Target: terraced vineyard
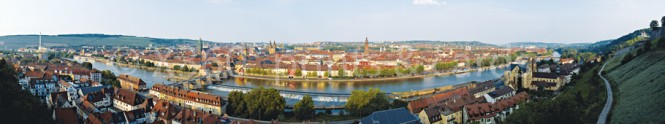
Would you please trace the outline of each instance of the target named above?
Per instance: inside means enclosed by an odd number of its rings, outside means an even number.
[[[617,61],[612,61],[612,65],[618,65],[613,67],[607,75],[608,79],[614,84],[616,102],[610,116],[610,123],[642,123],[665,122],[665,106],[661,105],[665,102],[665,70],[665,50],[659,50],[645,53],[622,65],[615,64],[620,63],[620,59],[614,59]]]

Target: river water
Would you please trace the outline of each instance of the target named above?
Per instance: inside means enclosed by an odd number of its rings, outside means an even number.
[[[411,91],[435,88],[444,86],[460,84],[473,81],[484,81],[499,78],[508,67],[499,68],[458,74],[426,77],[418,79],[409,79],[385,81],[363,82],[332,82],[322,81],[310,82],[282,81],[254,79],[233,78],[225,81],[220,84],[207,87],[206,92],[226,97],[230,91],[238,90],[246,92],[252,88],[260,87],[273,88],[283,91],[281,95],[285,97],[288,105],[293,105],[305,94],[310,94],[313,98],[316,106],[339,106],[344,104],[351,91],[356,90],[366,90],[370,88],[378,88],[388,93],[395,92]],[[123,67],[111,64],[105,64],[100,62],[88,61],[92,63],[93,68],[100,70],[111,70],[115,75],[126,74],[138,77],[145,81],[148,87],[150,87],[157,83],[161,83],[168,84],[173,83],[167,78],[174,76],[184,76],[195,77],[185,74],[164,72],[160,71],[152,71],[127,67]],[[86,60],[75,60],[78,62],[82,62]]]

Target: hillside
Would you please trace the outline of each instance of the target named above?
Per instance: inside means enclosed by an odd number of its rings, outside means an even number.
[[[92,34],[91,34],[66,34],[62,35],[42,35],[42,39],[43,45],[50,47],[64,47],[71,46],[75,47],[82,46],[118,46],[141,47],[146,47],[150,44],[153,44],[155,46],[172,46],[178,44],[193,44],[197,43],[197,40],[185,39],[165,39],[157,38],[141,37],[121,35]],[[8,36],[0,36],[0,42],[4,42],[4,45],[9,49],[14,49],[24,47],[36,47],[38,44],[39,35],[10,35]],[[0,49],[4,49],[4,47],[0,48]]]
[[[633,44],[625,44],[633,41],[635,41],[635,39],[639,38],[642,33],[650,34],[652,30],[648,29],[641,29],[633,32],[620,37],[616,39],[608,40],[601,41],[590,44],[586,47],[579,50],[579,51],[584,52],[608,53],[610,53],[614,51],[619,50],[625,47],[632,45]]]
[[[610,68],[610,72],[606,74],[608,78],[613,84],[613,88],[615,92],[615,96],[616,102],[611,113],[609,122],[614,123],[644,123],[665,122],[665,108],[661,103],[665,103],[665,70],[665,50],[658,50],[645,53],[624,64],[620,64],[620,59],[616,59],[607,65],[615,65]],[[623,58],[623,56],[619,56],[618,58]]]

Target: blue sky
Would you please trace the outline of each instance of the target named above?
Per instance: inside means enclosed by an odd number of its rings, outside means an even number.
[[[30,0],[0,0],[0,35],[29,34],[41,33],[46,34],[91,33],[118,34],[166,38],[183,38],[196,39],[201,38],[218,42],[266,42],[270,40],[281,42],[346,41],[362,41],[366,37],[373,41],[419,40],[472,41],[500,44],[512,42],[532,41],[568,43],[591,42],[616,38],[640,28],[647,28],[650,20],[659,20],[665,13],[663,0],[568,0],[546,1],[522,0],[44,0],[40,1]]]

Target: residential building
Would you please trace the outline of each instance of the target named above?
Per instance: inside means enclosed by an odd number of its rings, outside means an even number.
[[[151,100],[143,98],[142,96],[133,91],[131,91],[127,89],[121,88],[122,89],[118,89],[113,98],[113,106],[118,109],[124,111],[131,111],[139,109],[145,108],[146,104],[153,104],[149,102],[151,101]]]
[[[140,78],[124,74],[122,74],[117,77],[118,81],[120,81],[120,84],[122,88],[131,89],[137,91],[142,91],[146,90],[146,83]]]
[[[185,106],[193,108],[191,109],[199,110],[217,115],[221,115],[223,113],[222,108],[224,104],[222,98],[219,96],[202,92],[186,90],[175,87],[172,87],[160,84],[155,84],[149,92],[149,94],[155,96],[160,99],[168,101],[173,103],[177,103],[180,106]]]
[[[441,107],[437,106],[433,107],[430,107],[425,109],[421,111],[418,115],[420,119],[421,123],[426,124],[443,124],[444,120],[443,122]]]

